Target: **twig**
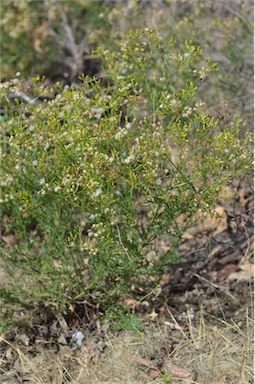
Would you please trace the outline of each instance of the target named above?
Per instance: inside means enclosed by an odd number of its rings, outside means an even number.
[[[127,251],[127,250],[123,244],[121,237],[119,228],[117,224],[116,225],[116,226],[118,234],[119,242],[121,246],[129,260],[129,261],[133,261],[132,260],[130,256]]]
[[[242,218],[243,229],[246,236],[247,242],[247,247],[245,253],[240,262],[239,265],[241,265],[248,257],[250,249],[250,238],[245,225],[244,222],[244,221]]]
[[[236,301],[236,298],[231,294],[227,292],[222,288],[218,285],[212,282],[196,273],[195,273],[192,275],[203,281],[209,284],[217,289],[218,289],[223,292],[229,296],[234,300]]]

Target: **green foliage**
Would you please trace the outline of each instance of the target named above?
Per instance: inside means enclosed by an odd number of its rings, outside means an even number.
[[[210,72],[217,69],[216,65],[202,55],[202,50],[191,42],[185,42],[183,50],[179,52],[173,40],[166,42],[150,29],[130,31],[129,37],[121,40],[112,52],[98,49],[96,54],[101,57],[104,74],[103,80],[83,76],[78,90],[57,84],[52,88],[47,88],[35,78],[30,85],[36,95],[56,94],[53,100],[35,106],[30,103],[18,107],[12,116],[9,92],[21,93],[27,83],[18,79],[2,84],[0,93],[7,110],[3,123],[3,144],[1,186],[2,213],[4,233],[14,235],[13,242],[3,246],[1,263],[9,277],[9,284],[1,292],[3,301],[11,308],[33,307],[43,304],[57,311],[65,309],[68,304],[94,296],[109,316],[109,306],[121,307],[125,299],[158,284],[165,266],[176,258],[176,248],[184,231],[194,224],[194,213],[199,212],[213,214],[215,201],[224,185],[233,178],[251,171],[251,138],[249,134],[240,140],[239,131],[243,129],[243,121],[237,116],[229,117],[227,126],[205,112],[206,106],[195,97],[198,88]],[[159,245],[163,240],[169,245],[165,249]]]
[[[172,378],[172,377],[167,374],[161,374],[162,379],[163,377],[164,383],[165,384],[171,384],[173,383]]]
[[[104,317],[104,322],[107,323],[112,322],[112,329],[117,330],[131,330],[135,332],[140,334],[141,337],[143,337],[143,333],[142,330],[144,326],[143,322],[142,321],[137,315],[128,313],[126,309],[123,305],[117,304],[108,307],[105,312]]]

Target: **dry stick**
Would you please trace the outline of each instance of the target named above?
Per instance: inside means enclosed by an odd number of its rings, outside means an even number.
[[[142,302],[143,301],[150,296],[155,292],[159,291],[160,289],[161,284],[159,284],[148,293],[139,300],[139,302]]]
[[[85,44],[87,39],[87,35],[84,36],[80,43],[76,43],[75,38],[73,31],[68,22],[68,19],[59,2],[57,1],[56,6],[62,20],[62,26],[65,33],[66,39],[63,41],[59,41],[58,37],[55,31],[51,30],[51,34],[56,38],[61,46],[68,49],[72,56],[72,60],[67,62],[67,64],[71,70],[71,76],[74,77],[77,75],[82,68],[83,62],[83,56]]]
[[[121,246],[129,260],[129,261],[133,261],[132,260],[130,256],[127,251],[127,250],[123,244],[121,237],[119,228],[117,224],[116,225],[116,226],[118,234],[119,242]]]
[[[197,343],[196,339],[193,332],[192,322],[191,313],[189,309],[188,308],[187,314],[189,329],[189,331],[191,339],[192,340],[194,345],[197,350],[200,349],[199,343]]]
[[[218,289],[223,292],[229,296],[234,300],[236,300],[236,298],[231,294],[227,292],[222,288],[218,285],[203,277],[196,273],[194,273],[193,276],[195,276],[199,279],[209,284],[217,289]]]
[[[183,330],[181,326],[180,326],[175,318],[169,308],[167,308],[167,312],[168,312],[171,318],[178,328],[178,331],[179,329],[186,340],[188,340],[189,339],[185,332]]]
[[[244,232],[246,236],[247,242],[247,247],[245,253],[240,262],[239,265],[241,265],[248,257],[250,249],[250,238],[245,225],[244,222],[243,218],[242,221]]]

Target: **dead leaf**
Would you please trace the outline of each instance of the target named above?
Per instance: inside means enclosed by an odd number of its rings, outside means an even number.
[[[180,378],[186,378],[191,377],[193,373],[182,368],[177,366],[174,364],[169,360],[165,360],[165,364],[166,366],[169,370],[171,374]]]
[[[253,279],[254,273],[254,265],[252,264],[247,260],[248,261],[244,261],[241,265],[237,266],[235,267],[237,267],[236,271],[234,271],[228,276],[228,280],[251,281],[249,280]]]
[[[138,312],[143,312],[148,308],[149,304],[147,301],[145,301],[141,302],[136,300],[131,299],[127,299],[124,302],[127,306],[131,307],[137,311]]]
[[[161,372],[160,371],[156,371],[154,370],[150,373],[149,377],[152,379],[156,378],[156,377],[160,376]]]
[[[153,282],[157,281],[157,278],[153,276],[149,276],[149,280]]]
[[[135,300],[131,299],[127,299],[123,302],[128,306],[135,306],[138,302]]]
[[[191,376],[192,374],[192,372],[186,370],[173,364],[172,365],[171,372],[172,374],[181,378],[186,378]]]
[[[141,358],[137,356],[135,356],[135,360],[140,364],[145,366],[150,369],[152,369],[160,373],[160,370],[148,360],[143,358]]]
[[[238,270],[238,266],[235,264],[229,264],[225,266],[224,266],[219,273],[218,277],[218,281],[223,281],[227,279],[230,275]]]
[[[18,245],[20,244],[20,240],[17,239],[14,235],[10,234],[8,235],[3,235],[2,234],[1,239],[6,245],[10,246],[8,245],[14,244]]]

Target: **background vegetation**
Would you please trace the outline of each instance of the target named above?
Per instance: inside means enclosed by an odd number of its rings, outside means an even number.
[[[90,75],[98,74],[101,70],[98,60],[91,54],[91,50],[99,45],[112,50],[117,40],[126,34],[130,28],[137,28],[152,27],[167,40],[171,37],[176,39],[178,45],[181,49],[185,40],[191,40],[202,48],[209,57],[219,65],[220,71],[208,80],[201,89],[201,94],[209,103],[209,107],[215,114],[219,109],[222,101],[230,102],[231,111],[237,110],[244,113],[252,121],[252,109],[253,45],[252,39],[253,33],[253,1],[203,1],[195,0],[175,1],[171,0],[161,1],[107,1],[87,0],[57,1],[53,0],[41,1],[11,0],[1,2],[1,33],[2,52],[1,59],[2,79],[12,79],[18,71],[25,77],[36,75],[42,75],[54,82],[60,79],[66,82],[71,82],[83,73]]]

